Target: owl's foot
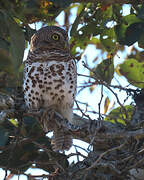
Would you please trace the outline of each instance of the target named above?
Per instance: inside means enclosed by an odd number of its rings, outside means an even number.
[[[25,113],[23,114],[26,115],[34,117],[40,117],[42,113],[42,110],[40,109],[31,109],[29,110]]]
[[[58,126],[61,127],[62,126],[68,130],[73,131],[77,131],[81,129],[82,128],[76,125],[74,125],[71,123],[61,115],[57,112],[54,113],[54,118]]]
[[[58,127],[62,127],[70,131],[79,131],[82,127],[75,125],[74,125],[71,123],[66,119],[59,113],[55,111],[52,107],[49,108],[40,110],[39,112],[41,117],[40,117],[43,121],[44,127],[50,127],[48,129],[46,128],[47,129],[43,128],[45,129],[45,131],[52,129],[50,128],[55,126],[55,124],[54,126],[55,122]]]
[[[51,108],[45,109],[41,108],[43,109],[32,109],[28,110],[27,114],[26,112],[27,115],[36,116],[42,118],[46,118],[50,120],[52,120],[54,116],[54,112],[56,112],[52,109]]]
[[[46,108],[48,109],[41,109],[41,114],[40,121],[43,127],[43,130],[46,132],[53,130],[53,129],[55,126],[54,115],[55,111],[51,108]]]

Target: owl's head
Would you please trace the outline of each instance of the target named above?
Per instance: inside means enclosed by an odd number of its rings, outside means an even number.
[[[70,47],[69,49],[68,37],[67,32],[63,29],[57,26],[46,26],[48,27],[44,27],[39,30],[32,36],[30,44],[30,51],[33,51],[37,49],[52,50],[58,50],[69,51]]]

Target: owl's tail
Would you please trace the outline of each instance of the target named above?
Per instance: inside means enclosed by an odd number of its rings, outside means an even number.
[[[55,129],[54,132],[53,139],[51,143],[52,145],[53,150],[56,151],[60,151],[69,150],[72,145],[72,136],[69,132],[64,129],[60,128],[62,129]]]

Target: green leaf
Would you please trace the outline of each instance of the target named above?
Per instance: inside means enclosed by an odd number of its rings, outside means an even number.
[[[9,54],[8,51],[4,50],[5,49],[0,49],[0,58],[1,56],[0,61],[0,71],[4,71],[8,73],[13,73],[13,66],[10,56],[9,58]]]
[[[126,125],[125,121],[126,117],[125,112],[124,112],[122,107],[118,107],[118,108],[112,110],[105,119],[107,121],[109,121],[113,123],[119,123],[125,125]],[[131,119],[133,114],[134,108],[133,106],[128,105],[123,107],[125,108],[127,113],[127,117],[130,122]]]
[[[113,16],[116,21],[120,21],[119,20],[122,16],[122,5],[117,4],[113,4],[112,6],[113,10]]]
[[[139,47],[144,49],[144,33],[142,33],[139,39],[138,44]]]
[[[127,28],[127,29],[125,33],[125,40],[127,45],[129,46],[133,44],[134,43],[139,40],[142,33],[143,32],[144,32],[143,28],[144,30],[144,23],[135,23],[131,25]]]
[[[16,84],[15,79],[15,75],[14,68],[12,62],[12,61],[8,52],[9,51],[3,50],[5,49],[0,49],[0,88],[10,87],[14,87]]]
[[[116,26],[115,27],[115,31],[117,38],[118,42],[123,45],[127,45],[129,46],[133,44],[134,43],[139,40],[141,33],[144,32],[144,22],[140,19],[135,16],[137,15],[132,14],[130,15],[128,15],[122,18],[121,23]]]
[[[138,10],[138,17],[144,20],[144,3],[141,4],[143,5],[139,5]]]
[[[25,39],[24,34],[22,30],[18,24],[10,17],[8,17],[7,22],[9,29],[10,37],[11,51],[13,64],[15,69],[15,72],[17,75],[19,67],[22,63],[24,53],[25,45]]]
[[[143,61],[142,63],[139,62],[135,59],[127,59],[124,61],[125,62],[119,65],[120,69],[120,73],[127,78],[128,82],[133,85],[140,88],[144,88],[144,65]]]
[[[4,128],[0,126],[0,146],[5,146],[8,140],[8,133]]]
[[[95,36],[99,34],[100,32],[99,26],[98,28],[96,25],[97,24],[93,22],[89,22],[91,23],[88,23],[88,25],[86,25],[79,29],[78,32],[81,32],[83,37],[85,37],[89,35],[94,35]]]
[[[13,125],[16,127],[18,127],[18,121],[17,121],[14,119],[10,119],[10,121],[12,124]]]
[[[108,7],[107,7],[105,11],[103,11],[102,16],[103,14],[103,19],[107,21],[109,19],[112,17],[113,13],[112,5]]]
[[[70,32],[70,36],[73,37],[71,36],[77,37],[78,35],[77,29],[81,19],[82,16],[83,18],[85,11],[85,6],[83,6],[85,5],[81,6],[81,11],[77,13],[79,13],[75,20],[73,24]]]
[[[24,64],[21,64],[20,68],[19,66],[19,72],[23,73],[24,69]]]
[[[41,125],[37,120],[37,119],[31,116],[26,116],[24,117],[23,118],[23,128],[20,130],[22,130],[22,134],[24,134],[26,136],[36,136],[34,137],[38,136],[43,133],[43,131]]]
[[[63,0],[51,0],[51,2],[52,2],[57,6],[64,8],[68,7],[72,2],[72,0],[65,0],[67,1]]]
[[[82,10],[84,6],[83,2],[82,4],[81,2],[78,6],[77,11],[77,15],[79,15]]]
[[[4,39],[3,40],[0,36],[0,49],[6,49],[4,50],[9,51],[10,43]]]
[[[85,39],[81,40],[81,39],[77,37],[78,38],[72,37],[71,37],[70,41],[71,47],[72,45],[71,50],[72,54],[76,54],[76,48],[79,47],[82,49],[85,49],[88,44],[89,40],[87,36]]]
[[[4,12],[2,11],[0,11],[0,37],[3,38],[7,37],[8,35],[9,30],[6,23],[7,19]]]
[[[114,71],[114,66],[113,61],[110,57],[109,59],[104,60],[99,64],[98,64],[96,68],[93,69],[94,75],[92,75],[97,77],[95,78],[98,78],[108,83],[109,84],[110,84],[112,79],[113,79]]]
[[[100,35],[100,39],[103,45],[107,51],[112,53],[113,52],[115,51],[116,43],[116,38],[114,28],[110,28],[109,30],[109,28],[105,28]]]
[[[30,142],[18,143],[13,142],[13,144],[3,151],[0,154],[0,165],[1,167],[5,167],[10,168],[11,172],[12,173],[16,174],[20,172],[22,173],[23,172],[27,170],[31,165],[33,160],[38,157],[37,148],[35,145]],[[12,146],[13,148],[13,149],[11,148]]]

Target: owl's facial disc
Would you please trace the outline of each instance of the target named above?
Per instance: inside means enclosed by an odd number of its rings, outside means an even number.
[[[53,33],[48,34],[46,38],[45,36],[45,39],[38,42],[37,47],[37,49],[52,50],[56,50],[69,51],[70,47],[69,49],[69,44],[67,39],[65,39],[61,33],[57,32],[53,32]]]
[[[41,28],[37,33],[32,36],[31,41],[30,47],[30,51],[33,51],[38,49],[45,50],[59,50],[69,52],[70,50],[70,46],[68,42],[68,40],[67,33],[62,29],[58,27],[54,26],[50,26],[42,28]]]

